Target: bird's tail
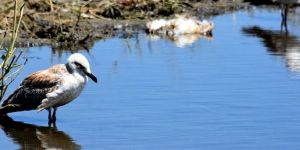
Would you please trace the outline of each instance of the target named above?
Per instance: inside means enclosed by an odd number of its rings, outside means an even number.
[[[2,106],[0,109],[0,116],[6,116],[7,113],[16,112],[16,111],[20,111],[20,106],[16,104],[7,104],[9,105]]]

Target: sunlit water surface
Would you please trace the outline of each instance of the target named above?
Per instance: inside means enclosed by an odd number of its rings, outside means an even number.
[[[212,40],[201,38],[194,43],[180,47],[166,39],[151,40],[144,34],[139,34],[135,37],[126,39],[114,38],[97,42],[89,52],[81,51],[89,60],[93,71],[100,81],[97,85],[90,81],[82,94],[74,101],[58,110],[57,130],[47,129],[47,112],[27,112],[15,113],[10,115],[14,120],[26,123],[16,123],[17,126],[2,128],[0,136],[0,145],[9,149],[32,147],[78,149],[120,149],[125,150],[156,149],[169,150],[196,149],[300,149],[300,79],[299,75],[300,57],[300,25],[289,20],[289,36],[293,36],[292,43],[281,38],[273,43],[285,43],[283,47],[277,49],[266,41],[274,40],[273,34],[280,34],[280,10],[261,10],[251,12],[239,12],[211,18],[215,25]],[[10,87],[8,93],[12,92],[26,75],[57,63],[65,63],[66,59],[71,53],[63,53],[61,57],[52,53],[50,47],[35,47],[27,50],[24,56],[29,57],[29,61],[25,68],[17,79]],[[260,29],[257,34],[254,29]],[[267,32],[262,35],[258,33]]]

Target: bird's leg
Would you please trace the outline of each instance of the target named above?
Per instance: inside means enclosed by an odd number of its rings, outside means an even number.
[[[52,116],[52,121],[55,125],[56,119],[56,114],[57,108],[56,107],[52,108],[54,109]]]
[[[51,114],[52,110],[51,109],[53,108],[49,108],[47,109],[48,111],[48,125],[51,126],[52,120],[52,115],[51,117],[52,113]]]
[[[281,10],[281,19],[282,17],[281,26],[281,31],[283,31],[283,29],[285,33],[288,34],[287,24],[287,20],[289,9],[288,11],[289,7],[288,4],[283,5],[280,7],[282,7]]]

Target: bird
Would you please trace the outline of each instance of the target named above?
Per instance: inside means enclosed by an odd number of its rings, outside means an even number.
[[[26,77],[21,83],[19,87],[1,104],[0,111],[0,115],[6,116],[9,113],[23,111],[36,110],[39,112],[43,110],[48,110],[48,124],[50,125],[56,123],[56,114],[57,108],[64,105],[69,103],[79,96],[88,81],[88,77],[96,83],[97,83],[97,77],[92,74],[89,63],[86,57],[79,53],[75,53],[70,55],[68,59],[66,64],[57,64],[47,69],[35,72]]]
[[[176,18],[167,20],[163,19],[159,19],[151,21],[146,24],[147,30],[145,30],[149,33],[166,35],[171,36],[178,36],[190,34],[199,34],[207,36],[211,36],[214,25],[212,22],[206,20],[200,21],[194,18],[195,17],[177,15]]]

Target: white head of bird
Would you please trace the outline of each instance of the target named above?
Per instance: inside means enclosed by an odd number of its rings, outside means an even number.
[[[75,53],[73,54],[69,57],[67,61],[67,65],[69,66],[71,70],[76,72],[80,74],[81,75],[85,76],[85,75],[89,77],[95,82],[97,83],[97,79],[91,72],[90,66],[88,61],[85,56],[79,53]]]

